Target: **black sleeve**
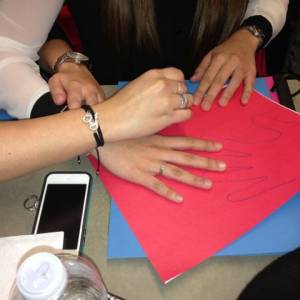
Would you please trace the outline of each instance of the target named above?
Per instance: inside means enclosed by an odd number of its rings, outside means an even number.
[[[31,112],[31,116],[29,117],[34,118],[41,117],[58,113],[62,111],[65,106],[66,105],[61,105],[59,106],[54,103],[51,95],[50,92],[48,92],[40,97],[36,102],[33,107]]]
[[[273,32],[273,28],[271,23],[264,17],[260,15],[254,15],[256,16],[252,16],[246,19],[242,22],[241,27],[245,26],[249,26],[253,25],[260,29],[263,32],[264,36],[263,42],[261,46],[262,47],[264,47],[270,40],[272,36]]]
[[[48,40],[57,39],[61,39],[65,41],[69,44],[70,44],[70,42],[67,37],[67,36],[61,26],[60,26],[58,21],[56,19],[56,21],[51,29],[49,33],[47,41]]]

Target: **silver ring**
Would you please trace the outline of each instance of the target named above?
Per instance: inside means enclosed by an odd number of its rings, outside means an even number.
[[[179,94],[180,98],[180,104],[179,108],[182,109],[184,109],[188,107],[188,99],[186,95],[186,94],[181,93]]]
[[[159,171],[158,175],[162,176],[165,169],[165,167],[162,163],[159,167]]]
[[[183,90],[182,92],[182,87],[181,82],[176,83],[178,84],[177,87],[177,92],[178,94],[182,94]]]
[[[34,211],[38,208],[39,204],[39,200],[38,196],[33,194],[34,195],[31,195],[27,198],[25,199],[23,204],[25,209],[29,211]]]

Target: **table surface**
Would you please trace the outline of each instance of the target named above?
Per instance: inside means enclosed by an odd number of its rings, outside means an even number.
[[[197,299],[212,300],[231,300],[236,298],[241,290],[254,275],[266,265],[276,258],[275,256],[235,257],[213,257],[191,270],[166,285],[161,283],[156,273],[147,259],[128,259],[111,261],[106,259],[110,200],[105,188],[96,175],[87,158],[83,157],[80,165],[78,165],[75,158],[69,161],[31,173],[25,176],[5,182],[0,184],[0,236],[10,236],[31,233],[34,220],[35,212],[30,212],[24,209],[23,204],[25,198],[32,194],[40,195],[43,181],[46,174],[52,171],[87,171],[93,176],[93,182],[88,219],[86,241],[84,253],[92,259],[98,266],[109,290],[129,300],[154,300],[164,299],[181,300]],[[108,86],[107,93],[112,93],[114,89]]]

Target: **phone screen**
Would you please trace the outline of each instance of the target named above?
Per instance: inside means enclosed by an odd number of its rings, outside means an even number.
[[[82,216],[84,208],[86,189],[89,187],[85,184],[48,184],[46,188],[42,209],[37,230],[37,233],[44,233],[58,231],[64,231],[64,249],[77,249],[79,240],[80,229],[82,220]]]

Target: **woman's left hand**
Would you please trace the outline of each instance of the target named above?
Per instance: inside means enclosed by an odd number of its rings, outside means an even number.
[[[171,137],[156,135],[148,137],[132,140],[107,144],[100,149],[100,156],[101,162],[109,171],[118,176],[129,181],[139,184],[172,201],[179,202],[183,200],[181,195],[161,181],[158,175],[168,178],[203,189],[208,189],[212,187],[212,183],[210,179],[204,177],[196,176],[180,167],[181,166],[189,166],[206,170],[216,171],[220,172],[225,170],[226,166],[224,162],[207,158],[179,150],[194,150],[212,152],[218,151],[222,148],[222,144],[210,141],[187,137]]]
[[[222,106],[226,106],[228,102],[242,82],[244,83],[243,92],[241,97],[241,101],[243,104],[247,104],[251,95],[255,81],[256,74],[255,55],[260,40],[245,29],[240,29],[232,35],[224,42],[210,51],[204,58],[195,71],[194,75],[191,78],[192,81],[196,81],[201,80],[201,83],[194,96],[195,104],[201,104],[202,110],[210,110],[211,107],[215,99],[222,89],[224,88],[219,100],[219,104]],[[228,85],[225,89],[224,86],[228,81]]]

